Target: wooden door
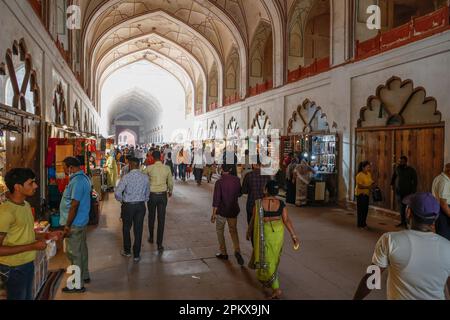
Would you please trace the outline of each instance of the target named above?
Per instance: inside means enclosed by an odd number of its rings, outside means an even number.
[[[24,129],[23,134],[22,157],[21,166],[32,169],[37,177],[37,181],[41,180],[40,179],[40,170],[41,166],[40,157],[40,122],[37,120],[23,119],[23,127]],[[30,204],[39,212],[40,204],[40,196],[41,192],[39,190],[32,199],[29,199]]]
[[[383,194],[383,202],[375,204],[382,208],[391,209],[393,197],[390,186],[392,174],[393,160],[393,131],[362,131],[357,132],[356,153],[356,169],[360,163],[364,161],[369,161],[372,165],[372,175],[375,182],[381,189]]]
[[[374,204],[382,208],[398,211],[398,205],[393,191],[390,185],[392,175],[400,157],[404,155],[408,157],[409,161],[409,165],[416,169],[418,177],[418,192],[430,192],[433,180],[442,171],[444,164],[444,146],[445,128],[441,126],[439,127],[433,127],[398,129],[371,131],[358,131],[356,145],[356,167],[361,162],[366,160],[372,163],[372,172],[374,180],[381,189],[384,197],[384,202]]]
[[[441,173],[444,165],[444,127],[436,127],[434,128],[425,128],[415,129],[397,130],[395,134],[395,157],[397,162],[401,156],[408,156],[409,165],[416,169],[418,177],[418,192],[430,192],[432,184],[434,178]]]

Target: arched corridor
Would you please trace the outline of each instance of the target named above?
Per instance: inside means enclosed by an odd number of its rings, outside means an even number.
[[[203,300],[265,300],[266,296],[255,278],[251,269],[240,267],[233,257],[225,263],[216,259],[217,239],[214,225],[210,221],[210,199],[213,185],[205,185],[199,188],[193,182],[176,184],[174,196],[169,204],[166,222],[166,251],[162,254],[158,253],[156,246],[145,242],[143,246],[142,259],[138,265],[120,255],[119,250],[122,241],[119,203],[110,197],[103,205],[102,211],[109,213],[103,215],[98,227],[90,231],[88,238],[90,244],[91,274],[93,281],[85,295],[77,297],[58,293],[55,299],[122,300],[174,299]],[[280,268],[280,276],[282,280],[286,299],[295,300],[351,299],[358,281],[371,255],[365,248],[373,246],[381,233],[393,229],[392,220],[381,217],[372,218],[373,232],[367,233],[355,230],[353,226],[355,215],[352,211],[340,209],[332,209],[326,212],[318,208],[300,210],[291,206],[289,210],[295,226],[303,240],[301,256],[293,251],[290,245],[286,245]],[[241,215],[239,221],[239,227],[243,256],[247,265],[251,253],[251,243],[244,240],[246,219]],[[64,267],[68,262],[63,254],[52,260],[52,268]],[[384,290],[371,295],[371,299],[382,299],[385,294]],[[147,224],[144,229],[144,240],[148,237]],[[245,202],[241,201],[241,207],[245,207]],[[227,240],[228,245],[231,249],[231,241]]]
[[[442,281],[450,265],[450,199],[450,0],[26,0],[0,0],[0,177],[0,297],[13,300],[178,299],[258,300],[443,299],[450,297]],[[23,268],[28,276],[16,291],[1,276]],[[382,274],[381,290],[368,290],[366,270],[371,265]],[[407,252],[396,262],[397,245]],[[422,232],[428,243],[418,241],[414,232]],[[440,246],[435,250],[414,251],[427,246]],[[75,281],[62,271],[73,269]],[[410,270],[405,254],[414,257]],[[422,278],[429,272],[434,280]],[[152,232],[148,225],[157,224]]]

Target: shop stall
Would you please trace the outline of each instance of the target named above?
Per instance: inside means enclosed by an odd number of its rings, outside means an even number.
[[[300,159],[304,160],[313,170],[314,174],[308,187],[308,192],[307,197],[309,205],[314,205],[335,204],[338,199],[338,178],[339,136],[331,131],[327,121],[326,116],[318,106],[313,102],[307,100],[295,110],[289,122],[288,131],[288,136],[282,137],[281,141],[281,155],[283,158],[292,152]]]
[[[69,178],[64,171],[63,162],[66,157],[75,157],[80,161],[82,171],[92,178],[94,188],[92,195],[92,202],[91,223],[94,224],[98,221],[99,209],[98,201],[101,194],[102,174],[103,169],[91,166],[90,157],[97,154],[97,140],[85,138],[49,138],[46,159],[46,164],[48,184],[47,192],[48,208],[51,214],[52,227],[59,227],[57,217],[59,213],[59,207],[64,190],[69,183]],[[98,188],[98,177],[100,177],[100,194],[95,189],[97,185]]]

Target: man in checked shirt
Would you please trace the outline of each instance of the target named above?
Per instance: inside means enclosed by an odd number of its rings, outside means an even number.
[[[270,176],[261,174],[261,163],[258,156],[257,163],[253,165],[253,170],[245,176],[243,183],[242,190],[242,194],[248,194],[247,202],[246,207],[248,224],[250,224],[251,219],[253,214],[253,211],[256,201],[264,197],[264,190],[267,183],[271,180]]]
[[[131,240],[130,233],[132,226],[134,233],[134,247],[133,245],[134,262],[138,263],[140,258],[144,221],[146,210],[145,203],[149,200],[150,192],[150,186],[148,177],[140,171],[140,160],[134,157],[128,159],[129,161],[130,171],[121,180],[115,191],[116,200],[122,203],[122,210],[121,215],[123,223],[123,233],[124,249],[121,254],[126,257],[131,257]]]

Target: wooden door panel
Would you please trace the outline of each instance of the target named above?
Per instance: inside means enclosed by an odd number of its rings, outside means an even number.
[[[376,183],[381,189],[383,193],[383,202],[374,204],[380,207],[388,209],[391,209],[391,201],[392,201],[390,184],[392,173],[392,154],[393,152],[392,131],[367,131],[363,132],[358,132],[357,134],[356,155],[357,165],[363,161],[369,161],[372,165],[372,174]]]

